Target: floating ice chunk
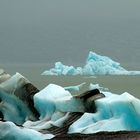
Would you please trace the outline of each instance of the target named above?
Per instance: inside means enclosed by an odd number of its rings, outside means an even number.
[[[29,121],[25,122],[24,125],[25,126],[36,130],[47,129],[52,127],[53,126],[62,127],[64,122],[66,121],[69,115],[68,115],[69,113],[67,112],[84,112],[85,108],[83,104],[82,100],[77,99],[73,98],[73,97],[68,91],[63,88],[59,86],[54,84],[51,84],[39,92],[34,96],[34,104],[36,108],[40,114],[40,120],[35,122]]]
[[[118,73],[118,71],[126,71],[125,69],[121,67],[119,63],[112,60],[111,58],[104,56],[99,55],[93,52],[89,52],[88,58],[87,59],[86,64],[83,69],[83,74],[86,75],[96,75],[100,74],[98,75],[114,74]]]
[[[114,94],[108,91],[103,91],[102,93],[106,96],[104,97],[108,97],[113,95],[116,96],[114,95],[119,96],[116,94]]]
[[[34,130],[26,128],[16,126],[14,123],[10,122],[1,122],[0,120],[0,139],[3,140],[20,140],[18,139],[23,140],[45,140],[50,139],[54,137],[54,135],[50,134],[42,134]]]
[[[29,119],[34,120],[34,116],[28,107],[25,103],[15,96],[7,93],[2,89],[0,87],[0,111],[1,111],[3,115],[3,119],[6,120],[11,121],[15,123],[20,125],[24,123],[27,120],[25,119]]]
[[[76,67],[72,66],[67,66],[61,63],[62,62],[57,62],[55,63],[55,67],[47,71],[45,71],[41,74],[44,75],[140,75],[140,71],[128,71],[121,66],[120,67],[120,63],[114,61],[110,58],[106,56],[102,56],[95,53],[91,51],[90,51],[88,56],[86,62],[85,66],[81,67],[74,68]]]
[[[70,92],[76,92],[80,91],[80,89],[87,83],[84,82],[78,85],[74,86],[72,86],[64,87],[64,89],[69,91]]]
[[[88,78],[94,79],[92,78],[96,78],[98,77],[91,75],[93,76],[85,76],[82,78],[87,78],[90,79]]]
[[[11,77],[10,75],[6,73],[3,69],[0,69],[0,83],[4,82],[5,81]]]
[[[34,99],[34,103],[36,108],[40,114],[41,115],[40,118],[41,119],[45,117],[50,119],[53,114],[58,111],[65,112],[82,112],[84,111],[84,107],[81,101],[80,100],[78,101],[73,98],[71,94],[62,87],[59,86],[54,84],[49,84],[48,86],[36,94],[35,93]]]
[[[82,70],[80,67],[80,69],[76,69],[72,66],[67,66],[63,64],[60,62],[56,62],[55,64],[55,68],[53,68],[48,71],[45,71],[41,74],[44,75],[78,75],[83,73],[79,73],[83,71]]]
[[[42,130],[46,130],[52,127],[53,126],[62,127],[64,123],[67,119],[69,117],[69,113],[67,112],[68,113],[60,112],[55,112],[51,117],[49,121],[48,118],[40,119],[42,120],[37,121],[33,122],[35,121],[29,121],[29,120],[24,123],[23,126],[25,126],[25,127],[39,131]]]
[[[89,88],[89,90],[98,89],[102,91],[108,91],[110,89],[102,87],[98,84],[94,84],[90,83]]]
[[[126,71],[125,70],[124,75],[140,75],[140,71]]]
[[[17,98],[17,100],[22,100],[20,101],[27,105],[30,110],[31,110],[34,115],[34,119],[32,117],[33,121],[35,118],[38,118],[39,114],[38,113],[34,107],[33,102],[33,97],[32,97],[37,91],[38,93],[38,89],[30,83],[31,82],[19,73],[16,73],[16,74],[12,76],[7,80],[3,82],[0,84],[0,88],[4,90],[7,94],[11,94],[11,96],[16,96],[13,98]]]
[[[43,118],[47,115],[49,117],[53,116],[52,115],[56,110],[55,101],[56,103],[57,99],[61,98],[65,98],[69,100],[72,96],[71,95],[68,91],[65,91],[62,87],[52,84],[49,85],[45,88],[39,92],[34,96],[34,100],[35,106],[40,114],[41,116],[41,118]]]
[[[110,96],[108,96],[105,98],[99,99],[95,101],[95,103],[97,107],[97,112],[92,114],[89,114],[85,113],[81,118],[71,125],[69,129],[69,133],[82,133],[86,134],[99,132],[104,131],[118,131],[122,130],[131,131],[140,131],[140,109],[139,111],[140,105],[140,100],[137,99],[131,95],[127,93],[123,93],[122,95],[115,95],[110,93]]]
[[[22,89],[21,88],[26,84],[31,82],[28,81],[30,80],[28,80],[19,73],[17,73],[10,78],[4,82],[0,84],[1,89],[2,88],[9,93],[13,94],[17,94],[22,93],[18,91]],[[14,92],[16,92],[17,90],[17,93]]]
[[[97,84],[90,84],[89,87],[90,90],[97,89],[101,90],[104,96],[97,90],[96,92],[90,91],[74,96],[72,96],[70,92],[79,91],[85,83],[75,86],[66,87],[64,88],[60,86],[54,84],[50,84],[42,90],[38,92],[33,96],[34,106],[40,115],[39,120],[35,121],[29,118],[34,117],[28,105],[24,101],[19,99],[16,95],[23,90],[23,86],[29,83],[29,81],[18,73],[12,77],[4,82],[0,84],[0,114],[0,120],[3,114],[4,120],[12,121],[12,122],[0,122],[0,139],[13,139],[11,138],[19,139],[20,137],[24,139],[38,139],[40,140],[52,138],[55,135],[47,134],[40,134],[43,133],[47,133],[48,129],[53,127],[58,129],[63,127],[70,117],[71,112],[83,112],[73,121],[75,121],[69,128],[69,133],[80,133],[87,134],[99,132],[104,131],[118,131],[122,130],[131,131],[140,131],[140,100],[134,97],[128,93],[124,93],[120,95],[117,95],[107,91],[104,91],[108,89],[102,87]],[[25,127],[19,127],[12,123],[13,122],[23,126]],[[87,113],[88,111],[94,112],[92,113]],[[98,98],[103,97],[105,98]]]
[[[53,68],[48,71],[45,71],[41,74],[44,75],[77,75],[81,73],[82,71],[82,69],[80,68],[75,69],[73,66],[66,66],[64,65],[60,62],[56,62],[55,64],[55,68]]]

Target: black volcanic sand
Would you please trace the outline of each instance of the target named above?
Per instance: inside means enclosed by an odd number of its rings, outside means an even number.
[[[86,134],[88,135],[80,134],[64,135],[60,135],[55,137],[55,138],[52,139],[55,140],[140,140],[140,132],[128,131],[130,132],[126,131],[120,131],[118,132],[101,132],[94,134]]]

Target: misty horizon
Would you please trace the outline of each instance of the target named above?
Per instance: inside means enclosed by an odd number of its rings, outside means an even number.
[[[48,63],[52,64],[57,61],[61,61],[65,64],[77,65],[85,63],[85,59],[86,59],[89,51],[93,51],[101,55],[104,55],[110,57],[114,60],[119,62],[125,65],[135,65],[139,68],[140,39],[140,11],[139,7],[140,5],[140,1],[136,0],[132,1],[128,0],[122,0],[115,1],[109,0],[105,1],[89,0],[86,1],[82,0],[72,0],[70,1],[66,0],[52,1],[48,0],[36,1],[31,0],[27,1],[9,0],[0,1],[0,47],[1,48],[0,55],[0,64],[10,64],[23,63],[27,64],[34,63]]]

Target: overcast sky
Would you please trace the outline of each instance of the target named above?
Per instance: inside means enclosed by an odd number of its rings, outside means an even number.
[[[88,19],[96,18],[100,19],[125,18],[140,18],[140,1],[138,0],[39,0],[41,1],[35,0],[1,0],[0,3],[0,12],[1,24],[6,24],[4,23],[11,22],[8,24],[35,24],[35,25],[41,22],[45,23],[49,20],[53,20],[57,21],[58,20],[77,19],[77,18]]]
[[[39,0],[0,0],[0,63],[35,63],[54,62],[59,60],[70,63],[74,62],[78,64],[84,61],[86,57],[88,52],[91,50],[104,55],[107,55],[117,60],[125,63],[134,62],[138,61],[138,57],[140,53],[140,40],[139,42],[140,34],[140,0]],[[131,53],[135,53],[135,55],[131,55]]]

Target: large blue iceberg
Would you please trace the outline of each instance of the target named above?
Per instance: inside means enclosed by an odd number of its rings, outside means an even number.
[[[86,113],[78,120],[71,125],[69,129],[69,133],[82,133],[86,134],[95,133],[103,131],[119,131],[123,130],[132,131],[140,131],[140,113],[139,109],[140,105],[140,101],[132,96],[128,93],[124,93],[120,95],[111,94],[111,93],[104,92],[104,93],[106,96],[106,98],[100,99],[95,101],[97,108],[98,111],[95,113]],[[109,96],[107,95],[108,93],[109,95]]]
[[[44,71],[42,74],[43,75],[140,75],[140,71],[128,71],[122,67],[121,68],[120,63],[114,61],[110,58],[106,56],[102,56],[97,54],[94,52],[90,51],[86,61],[86,63],[84,67],[76,67],[76,68],[73,66],[67,66],[63,64],[61,63],[63,62],[57,62],[55,63],[55,67],[49,70]]]
[[[62,87],[58,85],[52,84],[47,85],[45,88],[33,94],[35,90],[34,86],[24,77],[21,74],[17,73],[15,75],[10,77],[6,80],[0,83],[0,139],[2,140],[9,139],[13,139],[17,140],[21,139],[40,140],[50,139],[56,136],[54,129],[57,132],[62,132],[62,130],[69,134],[77,133],[86,134],[93,134],[99,132],[105,131],[109,132],[120,131],[140,131],[140,100],[134,97],[130,94],[126,92],[119,95],[109,92],[107,88],[103,88],[98,84],[89,84],[87,91],[83,94],[79,94],[80,89],[86,84],[84,83],[80,84],[76,86]],[[74,113],[74,120],[70,119]],[[39,116],[36,115],[35,110],[39,113]],[[64,127],[68,123],[67,129]],[[72,94],[73,92],[77,92],[77,94]],[[30,92],[27,92],[29,88],[30,87]],[[71,120],[71,124],[69,124],[69,120]],[[30,102],[33,101],[33,104]],[[96,93],[92,91],[98,92]]]

